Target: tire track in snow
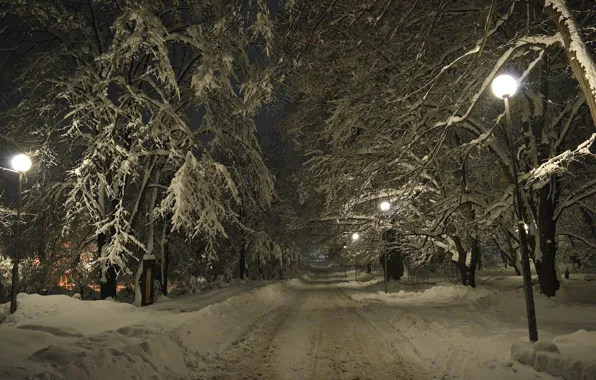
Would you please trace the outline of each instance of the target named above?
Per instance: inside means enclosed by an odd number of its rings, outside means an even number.
[[[295,288],[296,300],[265,315],[246,332],[238,343],[222,354],[221,358],[211,365],[211,369],[201,379],[219,380],[234,379],[278,379],[282,380],[313,379],[424,379],[428,377],[417,362],[409,360],[386,334],[385,327],[378,321],[372,322],[366,311],[342,291],[331,286]]]

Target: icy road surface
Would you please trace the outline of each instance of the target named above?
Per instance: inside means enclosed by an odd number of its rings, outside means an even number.
[[[390,333],[391,329],[366,308],[352,300],[342,289],[334,287],[332,282],[322,282],[295,288],[295,299],[267,314],[250,327],[246,333],[233,343],[233,349],[226,352],[225,356],[211,363],[203,379],[388,379],[425,379],[430,377],[423,368],[421,360],[412,359],[413,353],[404,354],[403,347],[410,347],[400,337]]]

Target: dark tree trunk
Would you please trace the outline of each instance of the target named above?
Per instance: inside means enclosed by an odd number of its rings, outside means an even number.
[[[397,281],[403,276],[404,272],[404,266],[401,253],[397,250],[393,248],[392,252],[389,252],[387,258],[387,278],[391,280]],[[384,254],[379,257],[380,264],[383,268],[383,272],[385,275],[385,266],[384,264],[385,256]]]
[[[107,268],[102,265],[100,271],[100,282],[100,298],[103,300],[110,297],[117,299],[117,283],[116,278],[117,272],[115,267],[110,264]],[[107,242],[107,237],[105,233],[100,233],[97,238],[98,252],[98,257],[101,257],[102,248],[104,247]],[[105,281],[102,280],[105,278]]]
[[[555,209],[553,198],[557,198],[550,192],[557,192],[550,186],[544,186],[540,191],[539,197],[540,197],[538,221],[539,236],[537,236],[534,242],[534,246],[538,245],[542,254],[541,260],[534,260],[536,269],[538,275],[541,292],[549,297],[556,295],[556,291],[560,288],[560,283],[557,277],[556,268],[556,220],[553,220]]]
[[[239,261],[239,278],[243,280],[246,274],[246,254],[244,248],[241,248],[240,252]]]
[[[262,266],[261,264],[260,255],[257,254],[257,260],[258,268],[261,280],[264,280],[265,278]]]
[[[164,255],[163,262],[164,268],[163,267],[162,289],[162,294],[166,296],[168,295],[168,278],[170,262],[169,241],[168,237],[167,236],[164,242]]]
[[[539,280],[541,292],[549,297],[554,296],[559,287],[555,264],[556,254],[556,225],[557,221],[554,217],[559,199],[559,186],[556,176],[551,176],[550,181],[542,186],[537,192],[530,192],[528,204],[537,221],[538,233],[529,239],[529,246],[532,250],[531,255],[534,261]],[[540,82],[540,99],[536,100],[533,114],[529,121],[523,122],[524,134],[533,137],[534,141],[527,142],[528,146],[535,143],[537,164],[541,164],[547,161],[555,152],[555,142],[549,136],[551,131],[548,119],[544,116],[549,114],[549,89],[550,63],[547,54],[540,64],[541,70],[533,75],[540,75],[535,81]],[[569,54],[564,28],[558,25],[565,41],[566,51]],[[554,10],[549,8],[550,17],[555,17]],[[540,258],[536,257],[538,251],[542,252]],[[581,78],[577,77],[582,86]],[[572,69],[577,73],[571,64]]]
[[[476,287],[475,280],[475,272],[480,259],[480,246],[477,238],[471,238],[471,255],[470,266],[467,270],[467,277],[468,285],[474,288]]]
[[[471,251],[469,252],[465,250],[463,246],[459,237],[454,235],[452,238],[455,243],[458,252],[458,256],[457,265],[460,272],[461,279],[462,285],[467,286],[476,287],[475,280],[475,272],[477,265],[478,261],[478,257],[480,253],[480,247],[476,238],[471,238]],[[466,264],[467,255],[472,255],[470,259],[470,264],[469,268]]]
[[[510,262],[511,267],[512,266],[516,273],[516,275],[521,276],[522,274],[520,270],[516,264],[515,263],[511,264]]]
[[[516,275],[521,276],[522,274],[518,266],[517,257],[516,252],[514,251],[510,236],[506,234],[507,252],[500,248],[502,257],[505,263],[509,265],[515,269]]]
[[[385,253],[387,256],[387,278],[393,280],[397,281],[403,276],[404,272],[404,266],[402,256],[400,251],[395,245],[397,241],[397,238],[395,230],[388,230],[383,234],[383,238],[387,245],[387,247],[384,254],[380,256],[380,262],[382,267],[385,275]]]
[[[109,265],[106,270],[105,276],[106,280],[104,283],[103,280],[100,287],[101,297],[102,300],[109,298],[117,299],[117,271],[114,265]]]
[[[460,278],[462,282],[462,285],[466,286],[468,282],[467,279],[467,271],[465,263],[466,259],[466,255],[467,253],[464,248],[459,237],[460,236],[453,235],[452,238],[456,246],[458,253],[458,259],[456,262],[458,268],[460,272]]]

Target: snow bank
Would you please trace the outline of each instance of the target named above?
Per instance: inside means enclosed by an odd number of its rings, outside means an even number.
[[[355,301],[376,300],[383,301],[391,304],[410,303],[429,303],[466,304],[484,297],[491,295],[494,291],[484,288],[473,288],[456,285],[438,285],[422,291],[407,291],[401,290],[396,293],[390,293],[386,294],[381,291],[373,293],[361,292],[354,292],[349,294]]]
[[[224,349],[246,331],[247,327],[266,313],[290,300],[290,287],[282,283],[273,283],[191,312],[183,312],[188,305],[187,298],[175,312],[173,306],[180,301],[173,299],[155,307],[137,308],[131,305],[110,301],[85,301],[65,296],[21,295],[18,311],[0,326],[0,379],[31,378],[74,379],[137,379],[200,378],[199,374],[212,353]],[[159,309],[164,306],[173,307],[167,310]],[[210,297],[206,291],[204,298]]]
[[[511,355],[512,359],[531,366],[540,372],[545,371],[554,376],[561,376],[566,380],[596,380],[596,331],[577,330],[577,332],[570,334],[559,336],[550,341],[532,343],[524,341],[515,342],[511,349]]]

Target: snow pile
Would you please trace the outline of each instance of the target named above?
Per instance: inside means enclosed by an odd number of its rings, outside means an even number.
[[[554,376],[561,376],[566,380],[596,380],[596,331],[577,330],[577,332],[570,334],[559,336],[548,342],[540,342],[533,343],[521,341],[514,344],[511,349],[511,358],[523,364],[529,365],[535,368],[538,372],[546,371]]]
[[[457,285],[438,285],[422,291],[407,291],[401,290],[396,293],[390,293],[386,294],[381,291],[374,293],[356,292],[349,294],[355,301],[375,300],[383,301],[391,304],[410,303],[437,303],[460,304],[467,304],[484,297],[487,297],[495,292],[485,288],[474,288]]]
[[[336,287],[351,289],[355,289],[362,288],[371,287],[376,285],[379,284],[383,285],[383,279],[375,278],[369,280],[367,279],[366,279],[362,281],[358,281],[350,280],[335,284]]]
[[[175,299],[145,308],[137,308],[131,305],[110,301],[85,301],[65,296],[21,295],[18,311],[0,326],[0,379],[30,378],[75,379],[98,379],[197,378],[212,352],[218,352],[228,346],[252,324],[266,313],[292,299],[288,286],[282,283],[274,283],[230,298],[222,302],[206,306],[196,311],[184,311],[190,304],[187,297],[180,300]],[[205,292],[203,298],[208,299],[210,294]]]
[[[93,333],[101,331],[105,328],[113,327],[113,321],[108,320],[104,323],[100,320],[91,325],[86,322],[98,319],[98,314],[111,313],[120,313],[123,318],[122,323],[134,320],[139,309],[129,304],[116,302],[112,300],[98,301],[85,301],[65,295],[45,295],[20,293],[17,298],[18,306],[17,312],[11,315],[8,312],[10,303],[0,305],[0,310],[6,310],[4,325],[17,325],[22,329],[24,324],[36,326],[38,322],[46,326],[50,325],[54,328],[61,329],[64,334],[74,334]]]
[[[501,292],[495,294],[484,301],[501,310],[525,310],[525,293],[524,289],[517,289],[513,291]],[[555,297],[550,298],[540,295],[538,287],[534,287],[534,301],[537,308],[543,308],[554,307],[561,304],[562,302],[559,298]]]

